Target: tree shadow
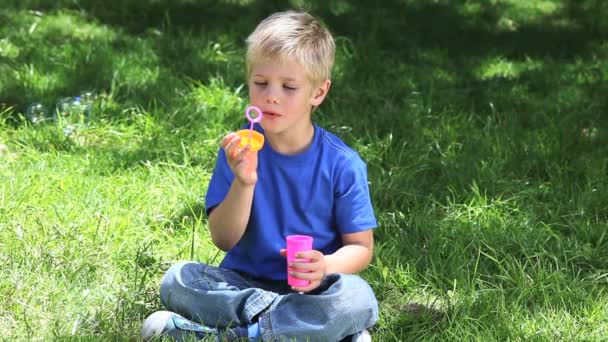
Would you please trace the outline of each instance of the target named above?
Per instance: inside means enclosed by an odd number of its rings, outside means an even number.
[[[431,68],[444,69],[452,75],[448,80],[441,80],[431,73],[419,74],[414,73],[404,81],[424,90],[431,87],[448,88],[473,88],[467,96],[450,98],[462,106],[472,103],[489,103],[484,93],[476,90],[501,79],[480,81],[474,70],[480,59],[497,54],[506,58],[517,60],[529,58],[559,60],[567,60],[593,52],[593,45],[606,36],[606,26],[599,17],[606,6],[599,1],[565,1],[559,9],[535,19],[513,24],[505,14],[512,10],[508,3],[483,0],[465,2],[384,1],[381,6],[371,3],[342,2],[346,8],[341,10],[331,3],[319,1],[304,1],[302,5],[321,17],[335,34],[351,42],[357,55],[343,79],[346,83],[380,76],[379,84],[392,84],[395,67],[402,63],[415,65],[426,64]],[[206,81],[210,76],[219,74],[226,78],[232,87],[242,83],[244,39],[260,20],[270,13],[286,9],[286,4],[278,1],[139,1],[135,0],[115,1],[111,4],[92,1],[75,2],[67,1],[30,1],[8,3],[6,11],[20,9],[51,11],[66,9],[83,12],[85,16],[102,24],[111,26],[136,38],[154,31],[160,33],[154,48],[162,67],[184,77]],[[234,52],[229,64],[210,61],[195,56],[206,42],[221,42]],[[108,83],[107,75],[101,75],[98,67],[88,69],[69,83],[75,85],[102,78]],[[378,107],[385,101],[391,101],[406,89],[397,87],[384,98],[371,98],[373,106]],[[148,85],[146,92],[156,89],[155,96],[162,98],[167,92],[162,87],[163,81]],[[7,104],[18,102],[24,92],[18,92],[6,97]],[[204,37],[200,42],[183,43],[183,36]],[[150,100],[144,93],[134,97],[139,103]],[[101,59],[95,66],[109,67],[110,63]],[[441,102],[442,94],[436,93],[431,100]],[[473,5],[477,6],[475,11],[467,10]],[[397,104],[395,111],[402,110]]]

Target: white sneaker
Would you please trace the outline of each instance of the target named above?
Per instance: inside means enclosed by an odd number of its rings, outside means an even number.
[[[184,339],[194,339],[199,340],[207,336],[212,336],[219,340],[217,329],[209,328],[200,324],[190,321],[183,317],[175,313],[168,311],[157,311],[146,318],[141,327],[141,336],[143,341],[149,341],[156,337],[160,337],[162,335],[168,336],[180,341]]]
[[[155,337],[159,336],[165,332],[174,328],[174,326],[170,327],[167,325],[173,325],[172,317],[172,313],[168,311],[157,311],[148,316],[143,323],[141,329],[141,336],[144,341],[148,341]]]
[[[372,341],[371,336],[366,328],[364,330],[353,335],[352,334],[351,342],[370,342]]]

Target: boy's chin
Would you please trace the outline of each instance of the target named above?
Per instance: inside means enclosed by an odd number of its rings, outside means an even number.
[[[266,133],[276,133],[278,127],[276,127],[276,125],[260,122],[259,124],[263,129],[265,134]]]

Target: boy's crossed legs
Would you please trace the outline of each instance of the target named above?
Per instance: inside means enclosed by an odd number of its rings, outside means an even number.
[[[167,309],[208,327],[231,328],[227,335],[238,336],[257,323],[263,340],[268,341],[283,340],[336,341],[370,327],[378,320],[378,306],[372,291],[368,284],[358,276],[352,275],[333,274],[326,277],[320,287],[311,293],[304,295],[293,292],[284,281],[262,281],[248,277],[237,272],[194,262],[182,262],[174,265],[168,270],[163,279],[160,292],[161,300]]]

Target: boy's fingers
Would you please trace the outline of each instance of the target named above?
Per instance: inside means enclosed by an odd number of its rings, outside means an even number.
[[[238,136],[233,132],[232,132],[228,134],[222,139],[221,144],[222,148],[226,149],[227,145],[233,140],[235,136]]]
[[[301,272],[293,271],[291,275],[296,278],[304,280],[309,280],[309,281],[318,279],[317,278],[317,274],[316,276],[314,272]]]
[[[300,270],[313,271],[317,268],[317,264],[316,266],[315,263],[307,262],[306,263],[302,262],[296,262],[288,264],[290,267],[296,270]]]
[[[321,256],[321,253],[315,250],[312,250],[308,251],[304,251],[296,253],[295,257],[298,258],[306,259],[319,260]]]
[[[321,283],[321,281],[319,280],[314,280],[309,282],[311,283],[307,286],[302,287],[298,287],[292,286],[292,288],[294,291],[301,292],[305,292],[303,293],[309,292],[317,288]]]
[[[246,147],[245,149],[240,150],[237,148],[233,149],[232,156],[231,160],[235,163],[235,167],[243,168],[247,171],[247,165],[251,162],[245,157],[250,148]]]
[[[230,139],[224,148],[227,154],[233,157],[235,156],[235,152],[233,151],[237,151],[236,148],[241,139],[241,137],[237,135],[236,135],[231,139]]]
[[[250,146],[248,143],[244,148],[237,152],[235,159],[239,161],[241,161],[245,159],[245,155],[249,152],[250,148]]]

